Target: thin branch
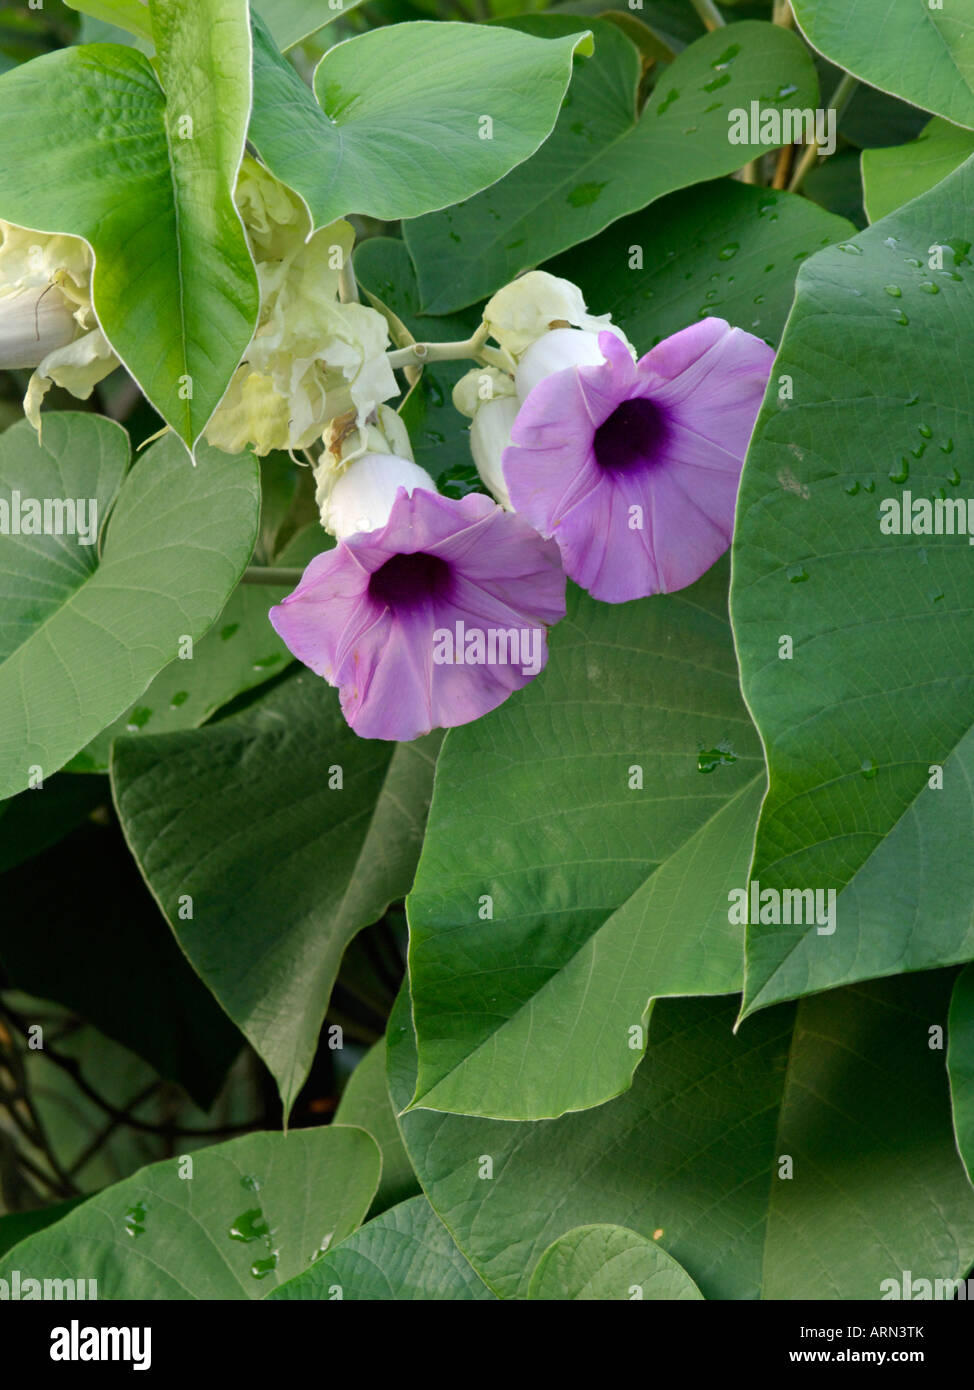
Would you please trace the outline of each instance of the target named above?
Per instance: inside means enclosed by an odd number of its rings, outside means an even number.
[[[468,339],[459,341],[415,343],[386,354],[389,365],[394,368],[413,366],[421,366],[428,362],[470,359],[477,359],[482,355],[489,331],[486,324],[482,323],[476,332]]]
[[[836,88],[826,109],[834,109],[835,115],[836,127],[858,86],[858,80],[849,73],[845,73]],[[797,165],[789,186],[789,191],[797,192],[801,189],[808,174],[816,164],[820,146],[814,141],[804,149],[802,156]]]
[[[248,566],[241,578],[241,582],[247,584],[255,584],[272,585],[278,587],[295,587],[300,581],[303,571],[296,568],[256,566]]]
[[[712,31],[725,26],[725,21],[712,0],[690,0],[708,31]]]

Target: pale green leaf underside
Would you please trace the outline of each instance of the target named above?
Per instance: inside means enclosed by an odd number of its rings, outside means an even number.
[[[257,7],[280,50],[287,50],[357,7],[361,0],[261,0]]]
[[[277,51],[262,24],[254,18],[254,104],[249,139],[272,172],[304,198],[318,227],[354,212],[388,220],[417,216],[474,194],[529,157],[551,131],[570,77],[573,51],[592,44],[581,32],[545,41],[505,29],[465,24],[420,21],[378,28],[336,46],[325,55],[315,71],[313,97],[290,64]],[[484,126],[484,112],[493,125]]]
[[[945,178],[974,153],[974,132],[959,127],[936,117],[926,126],[917,139],[904,145],[864,150],[862,156],[862,172],[865,208],[870,222],[875,222],[931,189]]]
[[[96,313],[108,340],[155,408],[191,448],[223,395],[256,325],[258,298],[256,276],[232,193],[242,154],[250,108],[251,45],[246,9],[234,0],[153,0],[152,14],[159,78],[143,53],[117,44],[95,44],[63,49],[25,64],[0,78],[0,142],[5,152],[0,181],[0,218],[40,231],[72,234],[87,240],[94,253],[93,295]]]
[[[942,7],[923,0],[819,0],[793,0],[797,22],[814,47],[834,63],[871,85],[959,124],[974,128],[974,0],[948,0]]]
[[[41,444],[26,421],[13,426],[0,439],[0,489],[7,500],[17,490],[25,497],[86,499],[99,495],[101,520],[122,484],[101,545],[102,559],[70,535],[0,536],[0,577],[4,598],[0,635],[0,706],[4,711],[0,741],[0,796],[7,797],[27,787],[35,767],[50,776],[137,698],[160,669],[176,657],[184,638],[200,638],[223,607],[251,553],[257,528],[259,491],[255,460],[202,448],[197,467],[172,436],[150,448],[121,483],[128,458],[128,438],[118,425],[89,414],[63,412],[48,417]]]

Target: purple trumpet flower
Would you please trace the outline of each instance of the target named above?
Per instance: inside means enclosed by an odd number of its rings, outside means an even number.
[[[730,544],[741,467],[770,373],[774,351],[754,336],[709,317],[669,337],[635,363],[625,345],[609,331],[597,334],[601,362],[592,363],[591,335],[561,329],[567,350],[574,352],[577,364],[550,371],[559,346],[542,338],[534,347],[545,354],[540,381],[530,349],[517,373],[522,402],[501,462],[512,505],[543,535],[557,540],[567,574],[599,600],[617,602],[684,588],[701,576]]]
[[[376,530],[351,534],[310,563],[295,591],[269,611],[271,622],[294,655],[339,690],[342,709],[349,724],[361,737],[407,741],[440,727],[463,725],[494,709],[541,670],[547,659],[547,627],[565,615],[565,579],[557,545],[540,537],[524,519],[503,510],[481,494],[453,500],[426,489],[398,487],[386,524]]]

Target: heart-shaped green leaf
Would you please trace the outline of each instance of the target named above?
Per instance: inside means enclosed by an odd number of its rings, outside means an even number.
[[[113,1300],[258,1299],[310,1266],[322,1252],[354,1231],[364,1217],[379,1179],[380,1157],[372,1138],[360,1129],[332,1126],[281,1133],[257,1133],[151,1165],[93,1196],[50,1227],[24,1239],[0,1263],[0,1277],[8,1281],[17,1270],[21,1291],[26,1280],[97,1280],[97,1292],[87,1296]]]
[[[313,97],[292,66],[282,58],[264,25],[254,16],[254,105],[249,134],[251,143],[274,174],[303,197],[318,228],[352,212],[389,220],[420,215],[477,193],[533,154],[553,127],[570,77],[573,52],[591,50],[591,39],[584,30],[544,40],[502,28],[420,21],[377,28],[331,48],[315,70]]]
[[[57,770],[138,697],[159,670],[203,635],[220,611],[250,557],[257,529],[260,490],[253,457],[227,455],[202,445],[197,467],[172,435],[150,448],[123,481],[129,457],[128,437],[118,425],[90,414],[63,412],[48,417],[41,443],[25,420],[0,437],[0,496],[8,512],[10,530],[16,514],[21,534],[0,534],[0,568],[4,575],[4,602],[0,630],[0,706],[5,711],[0,746],[0,796],[7,797]],[[46,505],[51,524],[102,527],[101,559],[82,534],[22,534],[35,512],[43,525]],[[114,501],[106,533],[103,521]]]
[[[765,110],[816,107],[819,89],[811,58],[793,32],[750,20],[703,37],[686,49],[662,75],[641,114],[636,103],[641,71],[639,52],[614,25],[593,20],[597,48],[592,58],[580,60],[555,131],[536,156],[488,191],[456,207],[406,224],[405,236],[417,267],[425,310],[444,314],[492,293],[519,271],[589,238],[615,220],[678,188],[729,173],[766,151],[767,146],[731,143],[730,113],[758,101]],[[531,32],[560,34],[580,21],[546,15],[516,21]]]
[[[256,275],[232,192],[242,157],[250,108],[251,49],[247,7],[234,0],[152,0],[151,17],[159,73],[142,53],[122,45],[96,44],[60,49],[0,77],[0,142],[5,152],[0,177],[0,218],[31,229],[81,236],[94,252],[93,303],[101,326],[111,346],[164,419],[192,450],[221,398],[257,324],[258,294]]]
[[[533,1300],[582,1301],[634,1299],[678,1301],[702,1299],[701,1293],[684,1269],[654,1241],[618,1225],[588,1225],[569,1231],[550,1246],[541,1257],[531,1279],[528,1297]]]
[[[759,825],[751,876],[768,896],[748,927],[746,1009],[853,981],[974,958],[974,863],[966,850],[974,833],[974,689],[968,653],[974,644],[973,498],[967,464],[974,449],[974,386],[958,365],[974,344],[974,281],[969,254],[974,160],[933,190],[836,249],[821,251],[799,273],[796,299],[743,473],[734,543],[732,611],[745,695],[765,742],[771,783]],[[780,893],[808,889],[836,893],[833,932],[789,922]]]
[[[949,0],[946,6],[925,0],[891,3],[887,0],[792,0],[797,22],[813,46],[837,65],[875,87],[964,126],[974,127],[974,5],[971,0]]]
[[[495,1297],[463,1256],[424,1196],[417,1196],[394,1207],[367,1223],[340,1245],[324,1254],[311,1268],[270,1294],[272,1300],[325,1300],[456,1301],[491,1300]]]
[[[112,771],[115,799],[127,839],[181,946],[198,973],[271,1070],[288,1111],[308,1073],[333,984],[346,945],[359,930],[380,918],[389,902],[409,890],[422,837],[439,735],[401,745],[359,739],[344,722],[335,690],[305,670],[294,675],[238,713],[197,730],[115,741]]]

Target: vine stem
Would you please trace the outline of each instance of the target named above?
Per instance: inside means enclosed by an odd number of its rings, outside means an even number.
[[[351,262],[351,258],[346,256],[340,269],[339,290],[339,297],[342,303],[359,303],[359,296],[357,284]]]
[[[725,26],[725,21],[718,10],[712,0],[690,0],[707,29],[712,31]]]
[[[281,587],[295,587],[301,579],[303,571],[296,568],[283,568],[259,566],[249,566],[244,572],[241,578],[241,583],[270,585]]]
[[[846,72],[835,89],[827,108],[835,110],[836,127],[858,86],[858,79]],[[815,165],[819,151],[819,144],[814,141],[804,149],[788,187],[789,192],[799,192],[807,175]]]
[[[486,341],[489,333],[487,324],[483,323],[469,339],[449,342],[430,342],[414,343],[386,354],[389,365],[394,368],[413,366],[421,366],[428,362],[470,359],[478,359],[484,354]]]

